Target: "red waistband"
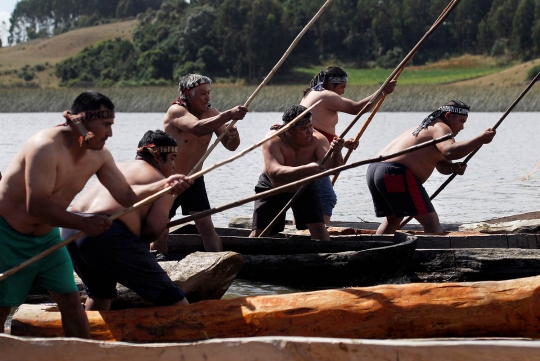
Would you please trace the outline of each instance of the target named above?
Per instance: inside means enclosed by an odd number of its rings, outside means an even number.
[[[330,144],[333,141],[335,137],[337,137],[336,135],[328,133],[319,129],[315,128],[314,129],[316,130],[327,138]]]

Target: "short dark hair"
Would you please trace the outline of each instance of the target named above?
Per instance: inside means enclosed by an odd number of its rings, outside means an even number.
[[[303,112],[307,109],[306,107],[298,104],[295,104],[288,107],[283,114],[282,119],[284,123],[288,123],[294,119]],[[312,115],[311,111],[308,111],[303,118],[308,119],[310,119]]]
[[[177,146],[177,143],[175,139],[164,131],[158,129],[154,131],[149,130],[145,133],[141,139],[138,144],[138,148],[151,144],[153,144],[156,146]],[[144,158],[150,156],[150,152],[137,152],[137,156]],[[160,153],[160,156],[163,161],[165,161],[168,153]]]
[[[80,94],[74,101],[71,107],[70,112],[73,114],[78,114],[85,111],[91,111],[100,110],[102,105],[110,110],[114,110],[114,105],[112,101],[106,96],[98,92],[94,91],[87,91]]]

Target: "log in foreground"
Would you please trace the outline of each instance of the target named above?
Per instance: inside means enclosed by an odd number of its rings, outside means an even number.
[[[501,361],[534,360],[540,359],[540,341],[521,340],[367,340],[336,338],[277,337],[262,337],[217,339],[192,343],[166,343],[154,344],[112,343],[71,338],[46,339],[42,338],[25,338],[0,334],[0,348],[2,352],[2,361],[38,360],[43,361],[72,361],[75,354],[78,361],[128,360],[133,361],[177,361],[181,360],[198,361],[208,360],[217,361],[277,361],[303,361],[307,360],[328,361],[374,360],[381,361],[479,361],[494,360]]]
[[[241,269],[243,262],[242,256],[235,252],[195,252],[179,261],[160,262],[160,266],[166,271],[169,276],[185,293],[189,303],[212,299],[220,299],[228,289]],[[128,288],[117,284],[117,298],[113,299],[111,309],[121,309],[137,307],[148,307],[153,305],[146,301]],[[24,303],[47,303],[54,302],[47,292],[29,294]],[[86,300],[86,294],[85,287],[80,278],[76,277],[77,284],[82,302]]]
[[[194,341],[212,338],[267,336],[305,336],[384,339],[390,338],[473,337],[540,337],[540,276],[528,278],[496,282],[384,285],[365,288],[351,288],[281,295],[246,297],[229,300],[206,301],[184,306],[157,307],[103,312],[87,311],[93,339],[138,342],[171,342]],[[54,337],[62,336],[60,312],[49,312],[47,306],[23,305],[14,313],[11,331],[13,335]]]

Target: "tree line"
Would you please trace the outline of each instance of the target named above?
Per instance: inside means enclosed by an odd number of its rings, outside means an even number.
[[[103,85],[122,84],[169,84],[180,75],[192,72],[201,72],[210,76],[257,83],[264,77],[283,54],[291,42],[322,5],[325,0],[192,0],[188,3],[180,0],[21,0],[12,14],[11,43],[37,36],[47,36],[96,21],[101,22],[125,18],[137,14],[139,25],[133,35],[133,42],[118,39],[99,43],[58,64],[57,73],[63,84],[91,82]],[[343,64],[354,67],[394,67],[419,40],[448,4],[448,0],[333,0],[332,4],[301,40],[280,70],[280,74],[290,75],[294,67],[326,63]],[[467,53],[492,55],[508,60],[527,60],[540,55],[540,0],[462,0],[446,20],[422,46],[412,62],[418,64]]]

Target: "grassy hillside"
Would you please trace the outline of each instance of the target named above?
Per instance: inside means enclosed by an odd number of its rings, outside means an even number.
[[[34,70],[35,74],[39,78],[32,82],[39,83],[41,87],[56,87],[57,80],[54,74],[54,66],[57,62],[74,55],[85,47],[92,45],[101,40],[119,38],[132,40],[132,33],[138,23],[136,19],[131,21],[119,22],[92,27],[74,30],[49,39],[37,39],[21,44],[15,46],[0,48],[0,86],[9,87],[23,84],[26,82],[13,73],[13,69],[19,71],[27,65],[31,68],[45,69],[43,70]]]

